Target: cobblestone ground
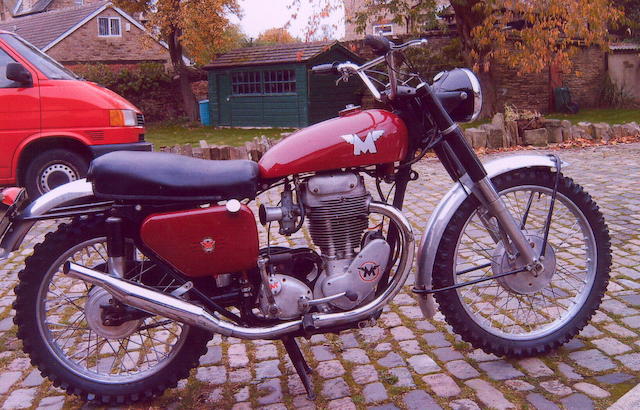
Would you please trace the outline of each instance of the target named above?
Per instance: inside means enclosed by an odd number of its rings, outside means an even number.
[[[636,187],[640,177],[640,144],[559,151],[563,159],[571,163],[564,171],[593,195],[605,213],[612,237],[613,251],[612,278],[604,302],[591,323],[573,340],[558,350],[542,357],[519,360],[504,359],[476,350],[453,334],[439,313],[434,320],[424,320],[408,285],[385,310],[377,326],[335,335],[315,336],[309,341],[300,340],[303,351],[314,370],[313,379],[319,398],[313,403],[306,400],[302,386],[279,342],[261,341],[250,342],[215,336],[198,369],[193,371],[190,378],[154,401],[138,407],[175,408],[319,408],[340,409],[359,408],[396,409],[451,408],[455,409],[500,408],[574,409],[605,408],[640,381],[640,190]],[[78,408],[84,403],[55,388],[31,366],[16,337],[11,305],[18,272],[43,233],[54,228],[52,223],[40,225],[21,250],[0,266],[0,351],[0,402],[3,408]],[[406,211],[418,236],[429,214],[450,184],[437,160],[429,159],[421,162],[417,168],[421,177],[409,190]],[[290,244],[303,244],[304,233],[289,240]],[[260,199],[277,203],[276,196]]]

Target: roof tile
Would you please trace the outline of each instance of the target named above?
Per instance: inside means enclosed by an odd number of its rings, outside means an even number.
[[[245,66],[269,64],[297,62],[307,61],[327,50],[339,43],[336,41],[326,41],[322,42],[297,43],[249,47],[232,50],[219,56],[211,63],[203,68],[207,69],[235,66]]]

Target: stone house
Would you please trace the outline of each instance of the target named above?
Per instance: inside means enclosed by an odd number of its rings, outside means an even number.
[[[66,66],[91,63],[130,65],[146,62],[155,62],[170,65],[170,58],[166,44],[151,37],[141,23],[135,18],[107,1],[81,0],[0,0],[3,11],[4,20],[0,24],[0,30],[15,32],[38,48]]]
[[[364,33],[358,33],[355,21],[356,13],[362,10],[366,7],[368,2],[375,2],[380,3],[387,0],[344,0],[345,22],[345,41],[356,40],[370,34],[390,36],[401,36],[407,34],[407,27],[403,24],[399,24],[393,21],[393,17],[391,15],[371,17],[367,24]],[[450,5],[448,0],[436,0],[436,6],[440,11]]]

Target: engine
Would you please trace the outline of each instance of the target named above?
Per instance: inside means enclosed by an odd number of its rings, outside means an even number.
[[[321,311],[348,310],[367,302],[374,297],[376,287],[389,261],[390,247],[380,232],[364,234],[368,224],[368,208],[371,198],[360,175],[352,172],[340,172],[316,175],[308,179],[300,185],[301,202],[312,240],[321,253],[319,267],[311,277],[301,277],[299,273],[291,272],[296,278],[281,274],[271,274],[268,278],[272,301],[277,307],[269,314],[270,296],[265,285],[260,298],[261,311],[268,316],[286,319],[300,316],[314,308]],[[282,215],[293,215],[300,212],[290,209],[268,208],[260,211],[262,216],[277,215],[282,227]]]

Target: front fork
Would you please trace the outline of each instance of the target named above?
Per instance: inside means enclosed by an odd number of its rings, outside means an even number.
[[[433,148],[445,168],[454,181],[458,181],[466,175],[472,180],[473,193],[498,223],[499,232],[495,235],[494,240],[499,240],[498,236],[506,234],[508,238],[502,238],[506,249],[512,253],[517,252],[517,256],[525,263],[526,269],[535,273],[540,270],[542,266],[534,250],[518,224],[505,205],[488,176],[485,169],[469,143],[464,136],[461,129],[451,118],[427,83],[422,83],[417,89],[417,94],[424,106],[431,114],[442,136],[441,141]],[[486,218],[482,221],[486,226],[489,222]],[[492,232],[491,226],[487,226],[488,231]]]

